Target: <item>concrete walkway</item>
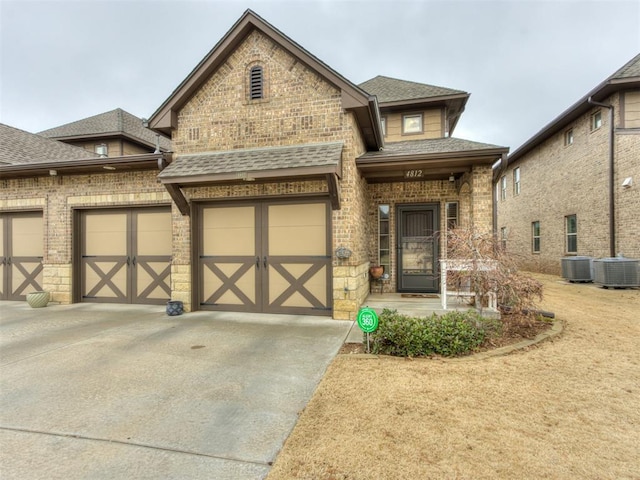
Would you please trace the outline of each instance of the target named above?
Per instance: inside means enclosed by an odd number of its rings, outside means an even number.
[[[0,302],[0,475],[2,479],[117,479],[121,478],[240,479],[264,478],[331,360],[339,350],[353,323],[317,317],[200,312],[174,317],[165,316],[164,307],[96,304],[80,304],[32,309],[22,302]]]

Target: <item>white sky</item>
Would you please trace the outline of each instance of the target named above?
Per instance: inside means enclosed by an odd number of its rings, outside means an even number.
[[[512,151],[638,53],[640,49],[640,1],[588,0],[398,1],[343,1],[323,0],[273,1],[88,0],[64,1],[0,0],[0,122],[34,133],[120,107],[139,117],[149,117],[239,18],[248,7],[356,85],[378,74],[462,90],[472,93],[466,109],[453,135],[457,137],[511,147]]]

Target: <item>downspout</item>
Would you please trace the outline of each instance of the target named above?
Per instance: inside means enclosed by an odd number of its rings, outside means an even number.
[[[587,101],[589,104],[609,109],[609,226],[610,248],[610,257],[616,257],[616,238],[615,205],[614,190],[615,186],[614,171],[614,109],[613,105],[603,103],[592,100],[591,95]]]

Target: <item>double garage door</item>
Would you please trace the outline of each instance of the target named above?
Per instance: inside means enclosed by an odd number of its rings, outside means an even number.
[[[266,201],[249,203],[203,205],[199,207],[197,217],[197,300],[200,309],[318,315],[330,315],[331,262],[330,247],[330,210],[326,201],[316,200],[303,203],[290,203]]]
[[[0,300],[24,300],[28,292],[42,290],[43,228],[43,221],[41,212],[0,214]]]
[[[85,302],[117,303],[162,304],[170,299],[170,268],[172,248],[172,228],[170,208],[147,208],[83,211],[79,212],[80,234],[80,244],[77,248],[80,281],[78,287],[79,300]]]

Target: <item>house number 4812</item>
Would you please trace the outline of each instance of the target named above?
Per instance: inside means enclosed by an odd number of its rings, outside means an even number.
[[[405,171],[405,178],[419,178],[423,177],[423,170],[419,169],[417,170],[409,170]]]

